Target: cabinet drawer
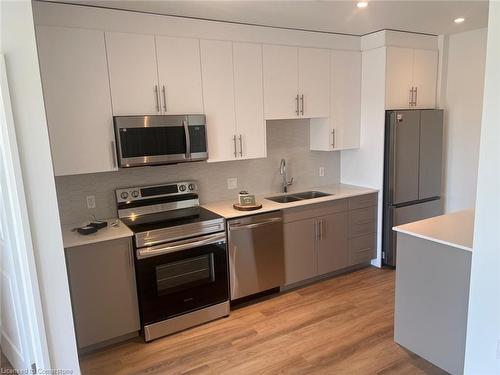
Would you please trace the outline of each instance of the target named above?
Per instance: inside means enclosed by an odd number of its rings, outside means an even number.
[[[362,235],[374,233],[376,229],[377,206],[373,206],[365,208],[349,211],[349,237],[356,237]]]
[[[376,233],[370,234],[351,239],[349,241],[349,259],[350,265],[353,265],[369,261],[376,258]]]
[[[370,193],[372,194],[368,194],[355,197],[349,199],[349,209],[352,210],[373,206],[377,206],[378,200],[378,194],[376,193]]]
[[[283,218],[285,223],[300,220],[319,217],[346,211],[348,210],[348,199],[342,199],[340,200],[335,200],[318,203],[283,210]]]

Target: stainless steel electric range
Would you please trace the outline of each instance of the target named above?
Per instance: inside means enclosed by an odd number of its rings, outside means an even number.
[[[229,315],[229,286],[225,223],[223,218],[199,206],[198,189],[195,182],[189,181],[163,185],[136,187],[116,190],[116,195],[119,218],[134,232],[135,265],[141,323],[145,340],[149,341],[217,318]]]

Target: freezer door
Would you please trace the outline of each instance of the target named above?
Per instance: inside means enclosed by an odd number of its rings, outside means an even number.
[[[391,112],[389,121],[389,135],[388,160],[387,166],[388,170],[389,195],[387,202],[394,205],[418,200],[419,194],[418,190],[419,186],[419,161],[420,115],[420,111],[409,111],[397,111]]]
[[[385,255],[382,263],[392,266],[396,266],[396,250],[397,246],[396,239],[396,233],[391,229],[396,226],[440,215],[443,213],[441,199],[437,199],[422,203],[401,207],[394,207],[387,204],[384,209],[383,249]]]
[[[443,130],[443,110],[422,110],[420,120],[420,140],[419,193],[419,199],[425,199],[440,196],[441,192],[442,158]]]

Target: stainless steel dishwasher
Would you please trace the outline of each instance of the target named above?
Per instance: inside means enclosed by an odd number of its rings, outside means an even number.
[[[285,266],[283,232],[283,221],[281,211],[272,212],[234,219],[228,221],[228,236],[230,275],[231,300],[237,299],[284,285],[285,279]]]

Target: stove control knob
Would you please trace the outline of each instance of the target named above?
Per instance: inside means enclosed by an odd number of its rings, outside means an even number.
[[[183,192],[186,190],[186,185],[180,185],[179,188],[180,191]]]
[[[195,190],[195,186],[196,187],[192,182],[188,187],[190,191],[191,191]]]
[[[135,190],[131,192],[132,197],[137,198],[139,195],[139,191],[137,190]]]
[[[129,195],[128,192],[122,192],[120,195],[121,198],[123,199],[127,199]]]

